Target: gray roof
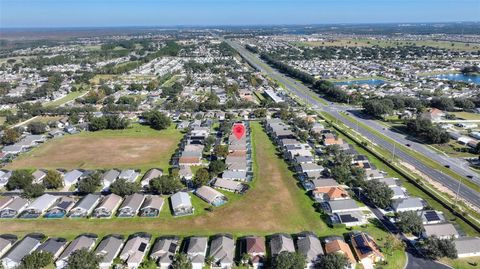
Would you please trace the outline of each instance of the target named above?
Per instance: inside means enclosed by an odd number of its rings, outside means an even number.
[[[94,194],[88,194],[81,200],[77,204],[74,208],[80,208],[85,210],[88,211],[92,209],[96,206],[101,197],[100,195]]]
[[[7,205],[13,201],[14,197],[10,196],[0,196],[0,210],[7,206]]]
[[[343,200],[335,200],[326,202],[329,204],[329,205],[332,212],[338,211],[342,211],[349,210],[349,211],[360,210],[360,209],[354,200],[350,199],[347,199]]]
[[[398,179],[394,178],[379,178],[381,179],[376,179],[380,182],[382,182],[388,185],[389,186],[399,186],[398,181]],[[368,175],[368,172],[367,173]]]
[[[45,211],[53,205],[59,198],[60,197],[49,194],[43,194],[43,195],[39,197],[25,209],[28,210],[33,210],[41,213]]]
[[[180,245],[180,241],[179,237],[173,236],[164,236],[166,237],[162,237],[158,238],[152,248],[150,256],[151,258],[156,259],[162,258],[166,256],[169,257],[168,261],[172,262],[173,260],[173,256],[177,251]]]
[[[65,247],[68,242],[65,239],[61,238],[49,238],[48,240],[43,243],[38,247],[37,251],[49,252],[50,253],[55,257],[58,253],[60,251]]]
[[[27,199],[20,197],[16,197],[15,199],[2,209],[7,209],[7,208],[12,210],[19,211],[21,210],[29,204],[29,202]]]
[[[163,197],[151,195],[145,198],[144,202],[141,207],[141,209],[150,208],[155,208],[160,210],[162,208],[164,201]]]
[[[102,180],[107,182],[112,183],[119,177],[120,173],[118,170],[112,169],[108,171],[102,176]]]
[[[119,176],[119,178],[124,179],[131,182],[135,181],[136,179],[139,175],[135,170],[131,169],[125,169],[127,170],[122,170]]]
[[[203,255],[206,253],[207,249],[208,238],[206,237],[191,237],[188,243],[187,254],[191,255],[194,254],[199,254],[199,253]]]
[[[271,237],[270,243],[271,255],[275,256],[282,252],[286,251],[289,252],[295,252],[295,249],[293,240],[291,236],[286,234],[276,234]]]
[[[102,263],[112,263],[113,261],[119,253],[123,245],[123,240],[121,237],[113,236],[107,236],[101,241],[95,251],[96,254],[102,256]]]
[[[208,203],[212,203],[218,198],[224,197],[224,195],[216,190],[208,186],[202,186],[195,191],[195,194]]]
[[[78,170],[72,170],[72,171],[65,173],[64,178],[64,182],[66,182],[68,184],[73,184],[77,182],[79,178],[83,175],[83,172]]]
[[[453,224],[449,223],[439,223],[441,224],[436,224],[424,225],[425,234],[427,237],[434,236],[438,237],[442,237],[459,236],[458,232]]]
[[[234,259],[235,251],[235,244],[233,238],[230,236],[220,235],[222,236],[217,236],[211,241],[210,250],[209,256],[213,257],[216,263],[226,263],[230,264],[233,263]]]
[[[5,238],[1,237],[0,238],[0,253],[4,253],[4,251],[8,250],[12,245],[14,242],[13,240],[9,240]]]
[[[145,198],[145,195],[138,193],[134,193],[134,194],[127,196],[123,202],[120,207],[120,209],[127,208],[127,207],[132,209],[132,211],[138,211],[143,202]]]
[[[218,178],[215,180],[214,187],[226,189],[233,191],[240,191],[242,188],[242,183],[235,181],[222,178]]]
[[[410,197],[406,198],[396,199],[392,201],[392,206],[396,211],[399,210],[407,210],[411,209],[413,210],[417,208],[422,208],[424,207],[424,203],[422,199],[417,197]]]
[[[82,249],[91,249],[95,243],[96,242],[96,238],[88,236],[82,235],[72,241],[65,250],[60,256],[59,259],[67,259],[74,251]]]
[[[313,179],[312,182],[313,183],[315,188],[328,187],[334,187],[339,186],[338,182],[331,178],[322,178],[318,179]]]
[[[480,238],[476,237],[460,237],[462,238],[455,239],[454,242],[456,248],[459,255],[463,254],[478,253],[480,252]]]
[[[321,243],[319,239],[315,234],[309,233],[299,234],[298,237],[297,244],[299,253],[300,253],[306,256],[307,260],[307,262],[314,262],[318,260],[319,256],[323,254],[323,251]]]
[[[183,207],[192,207],[191,199],[188,193],[184,192],[177,192],[170,197],[172,206],[172,208]]]
[[[40,241],[39,239],[27,236],[12,248],[3,258],[4,259],[8,259],[14,262],[20,263],[22,259],[33,251],[40,245]]]
[[[151,179],[159,177],[163,175],[163,171],[159,169],[155,168],[152,168],[146,173],[142,179],[142,181],[150,181]]]
[[[247,175],[246,176],[246,171],[237,171],[227,170],[223,172],[222,177],[222,178],[231,179],[238,179],[242,180],[246,179]]]

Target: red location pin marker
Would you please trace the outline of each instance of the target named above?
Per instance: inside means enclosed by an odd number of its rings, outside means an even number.
[[[242,138],[245,133],[245,126],[241,123],[235,123],[233,126],[232,131],[236,138],[239,140]]]

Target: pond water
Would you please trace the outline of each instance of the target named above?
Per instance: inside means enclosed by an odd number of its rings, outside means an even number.
[[[480,76],[478,75],[457,74],[456,74],[443,74],[434,76],[433,77],[441,79],[445,79],[449,80],[466,82],[469,83],[480,84]]]
[[[335,82],[334,84],[339,86],[346,85],[348,86],[353,85],[366,85],[375,86],[380,85],[386,83],[386,81],[378,79],[363,79],[361,80],[354,80],[339,82]]]

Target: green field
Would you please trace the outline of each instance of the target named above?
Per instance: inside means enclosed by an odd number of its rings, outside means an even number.
[[[339,39],[335,40],[321,41],[297,42],[291,42],[295,45],[301,47],[337,46],[354,47],[369,47],[373,46],[386,47],[394,47],[411,45],[420,46],[426,46],[443,49],[447,49],[465,51],[474,51],[480,49],[480,44],[471,44],[460,42],[437,41],[435,40],[413,41],[380,40],[372,39]]]
[[[468,112],[453,112],[453,113],[457,118],[465,120],[479,120],[480,122],[480,114]]]
[[[31,169],[36,168],[53,169],[57,168],[72,169],[78,168],[89,169],[130,168],[140,169],[144,172],[148,169],[155,167],[161,168],[167,171],[169,167],[169,162],[183,135],[173,126],[166,130],[159,131],[137,124],[133,124],[130,128],[123,130],[104,130],[96,132],[84,132],[74,135],[68,135],[50,140],[29,152],[23,154],[17,158],[10,164],[7,167],[11,169],[17,169],[24,168]]]
[[[169,234],[174,234],[182,236],[195,235],[210,235],[218,233],[231,233],[237,236],[252,234],[261,235],[268,235],[278,232],[296,233],[307,230],[314,231],[321,237],[333,235],[345,235],[350,231],[344,228],[329,228],[323,220],[321,215],[314,210],[312,201],[298,185],[296,180],[286,164],[277,154],[277,150],[263,130],[259,123],[251,123],[254,158],[254,181],[250,183],[251,189],[242,195],[232,194],[224,192],[230,200],[227,204],[210,212],[204,209],[209,205],[194,196],[192,200],[197,212],[191,216],[175,218],[170,214],[167,203],[159,218],[147,219],[138,218],[124,219],[119,218],[105,219],[17,220],[0,220],[2,232],[22,235],[33,231],[42,232],[50,236],[61,236],[70,239],[83,232],[92,232],[102,236],[113,232],[127,235],[135,232],[142,231],[151,233],[155,236]],[[355,229],[367,232],[375,238],[381,247],[388,233],[374,220],[372,223]],[[391,256],[387,256],[388,264],[382,268],[403,268],[405,261],[405,253],[396,249]]]
[[[87,93],[89,91],[76,91],[68,93],[65,97],[61,98],[44,104],[44,106],[51,107],[55,107],[63,105]]]

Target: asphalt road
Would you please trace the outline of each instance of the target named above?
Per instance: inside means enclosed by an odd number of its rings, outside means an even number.
[[[374,143],[387,150],[392,152],[395,146],[388,141],[366,129],[361,127],[345,118],[339,111],[343,111],[339,107],[331,104],[327,105],[312,97],[312,93],[310,89],[302,83],[298,82],[291,78],[286,76],[275,70],[261,60],[255,55],[246,50],[243,46],[230,40],[224,40],[228,43],[235,49],[253,66],[262,72],[281,83],[290,91],[315,108],[323,110],[339,120],[349,127],[358,131],[363,136],[367,138]],[[480,208],[480,194],[452,177],[430,167],[410,155],[400,148],[396,147],[395,152],[396,157],[411,165],[424,174],[436,181],[442,184],[447,188],[456,193],[459,189],[459,196],[476,206]],[[397,140],[401,140],[377,125],[379,124],[370,120],[361,121],[369,126],[376,128],[380,128],[380,132],[388,136],[392,135],[392,139]],[[430,155],[425,156],[430,158]],[[407,142],[412,144],[411,141]],[[438,162],[441,164],[444,162]]]

